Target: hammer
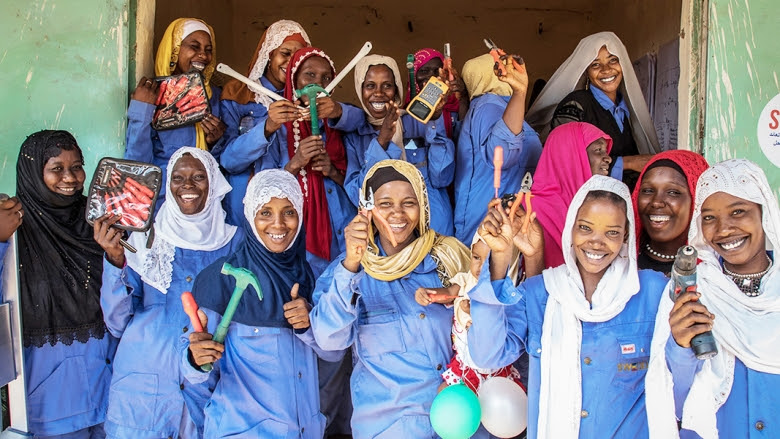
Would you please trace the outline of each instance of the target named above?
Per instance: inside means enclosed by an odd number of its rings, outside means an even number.
[[[232,276],[236,279],[236,284],[226,309],[212,339],[219,343],[224,343],[231,321],[240,301],[242,295],[249,285],[253,286],[258,295],[259,300],[263,301],[263,294],[257,278],[252,272],[245,268],[233,266],[227,262],[222,265],[221,274]],[[209,364],[205,364],[200,368],[205,371],[210,371],[213,365]]]
[[[311,127],[312,135],[319,135],[320,133],[316,103],[316,98],[319,93],[324,93],[327,97],[328,93],[324,88],[316,84],[309,84],[301,89],[295,90],[296,97],[307,96],[309,100],[309,106],[311,118]]]

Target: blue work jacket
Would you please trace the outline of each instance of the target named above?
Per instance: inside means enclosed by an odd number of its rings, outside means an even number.
[[[658,303],[668,280],[663,274],[649,270],[639,270],[640,291],[627,302],[623,311],[610,320],[598,323],[582,322],[581,368],[582,378],[582,413],[579,438],[648,438],[648,426],[645,405],[644,384]],[[533,277],[515,287],[510,279],[489,282],[489,270],[486,265],[483,269],[478,285],[470,291],[472,323],[468,336],[470,352],[474,361],[481,367],[496,368],[511,364],[526,350],[529,355],[528,397],[528,439],[536,439],[541,373],[541,341],[543,321],[548,295],[542,275]],[[634,345],[629,354],[624,352],[621,346]]]
[[[516,135],[510,131],[503,119],[503,115],[510,97],[491,94],[484,94],[472,100],[470,108],[462,123],[457,146],[457,161],[455,175],[455,201],[454,220],[455,236],[466,245],[470,245],[477,228],[485,216],[488,204],[495,194],[493,183],[494,168],[493,163],[495,146],[502,146],[504,151],[499,196],[508,193],[515,193],[520,189],[522,179],[526,172],[534,172],[542,150],[542,145],[538,135],[528,123],[524,122],[522,131]]]
[[[111,384],[105,430],[110,437],[131,439],[178,437],[185,432],[180,431],[186,403],[189,415],[196,427],[203,428],[203,408],[210,395],[209,385],[190,386],[185,383],[179,369],[181,346],[179,336],[188,331],[189,317],[184,313],[180,297],[182,292],[191,290],[195,278],[201,270],[219,258],[232,254],[244,238],[243,230],[239,228],[230,242],[220,249],[213,251],[201,251],[176,248],[171,283],[166,294],[143,282],[138,274],[128,266],[120,269],[104,259],[103,285],[101,291],[101,303],[106,323],[111,333],[120,339]]]

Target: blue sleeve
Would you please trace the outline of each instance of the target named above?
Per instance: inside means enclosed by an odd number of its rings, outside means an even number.
[[[610,172],[611,177],[622,181],[624,168],[623,163],[623,156],[617,157],[614,163]]]
[[[181,361],[181,373],[191,384],[199,384],[207,381],[212,373],[218,373],[220,360],[213,364],[213,369],[209,372],[205,372],[198,367],[195,367],[189,360],[189,336],[194,328],[188,328],[189,330],[180,336],[180,344],[182,347],[180,354]],[[222,316],[214,311],[206,308],[201,308],[208,318],[207,327],[203,330],[213,335],[218,325],[221,320]]]
[[[315,340],[313,331],[311,327],[302,333],[295,332],[296,337],[309,346],[315,353],[321,359],[328,362],[335,362],[341,360],[345,354],[345,350],[328,351],[321,348]]]
[[[220,159],[221,165],[230,173],[237,174],[245,171],[268,152],[276,138],[276,132],[267,139],[264,132],[267,113],[252,129],[239,136],[240,117],[238,104],[233,101],[225,100],[222,104],[222,115],[227,127],[224,137],[226,145]]]
[[[332,128],[347,133],[356,131],[364,122],[365,118],[365,114],[363,110],[352,105],[340,102],[342,113],[341,117],[337,119],[328,119],[328,125]]]
[[[107,328],[114,337],[120,338],[132,317],[136,306],[143,294],[143,284],[138,274],[127,265],[123,268],[117,268],[107,260],[104,255],[101,291],[101,306]]]
[[[477,365],[483,368],[497,369],[513,363],[524,352],[527,335],[527,319],[525,315],[525,291],[523,285],[517,290],[508,278],[502,280],[491,282],[487,260],[481,272],[478,284],[470,292],[472,325],[468,332],[468,342],[470,354]]]
[[[333,262],[318,280],[315,289],[313,299],[315,305],[310,314],[311,327],[316,344],[323,349],[332,351],[345,349],[353,345],[356,334],[357,307],[353,300],[353,296],[358,294],[357,284],[364,272],[352,273],[343,266],[340,258]]]
[[[665,348],[666,361],[673,378],[673,389],[675,404],[675,412],[678,419],[682,419],[682,409],[696,374],[700,369],[703,361],[697,359],[692,349],[679,346],[671,335],[670,335]]]
[[[3,271],[4,265],[4,259],[6,251],[9,246],[9,242],[0,242],[0,278],[2,278]],[[2,297],[2,291],[0,288],[0,297]],[[0,283],[0,287],[2,285],[1,281]]]
[[[485,163],[492,167],[493,161],[493,152],[496,146],[502,146],[504,150],[504,161],[502,169],[514,168],[522,159],[524,149],[541,149],[541,142],[538,135],[528,123],[524,121],[522,131],[516,135],[511,131],[503,120],[503,115],[507,104],[500,105],[496,103],[490,102],[479,105],[479,113],[472,119],[471,132],[472,139],[479,139],[479,146],[478,150],[482,152],[481,156]]]
[[[127,113],[128,121],[126,139],[126,148],[124,158],[148,163],[152,163],[154,155],[152,139],[152,129],[151,125],[153,116],[155,110],[155,106],[151,104],[135,100],[131,100]]]
[[[427,167],[429,183],[435,188],[446,188],[453,182],[455,171],[455,144],[447,135],[443,115],[436,119],[423,124],[407,114],[403,116],[404,138],[416,138],[423,137],[428,148]]]

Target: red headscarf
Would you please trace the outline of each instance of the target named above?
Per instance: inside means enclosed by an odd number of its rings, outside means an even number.
[[[692,215],[694,209],[695,191],[699,177],[709,166],[705,158],[701,155],[690,151],[682,150],[671,150],[662,152],[655,155],[647,162],[640,175],[633,192],[632,199],[634,209],[637,247],[639,246],[643,230],[642,224],[637,206],[638,198],[643,177],[650,168],[655,163],[662,160],[668,160],[676,164],[682,171],[686,179],[691,198],[691,208],[690,215]]]
[[[561,241],[568,208],[574,196],[579,189],[592,175],[586,149],[591,143],[601,138],[607,140],[607,154],[612,149],[612,138],[593,125],[582,122],[571,122],[560,126],[551,131],[543,148],[534,176],[532,206],[543,229],[545,244],[545,267],[556,267],[564,263]]]
[[[459,100],[454,94],[450,94],[448,99],[443,108],[445,115],[444,120],[447,136],[451,138],[453,133],[453,122],[450,113],[458,113],[460,106]],[[425,48],[419,50],[415,53],[413,67],[415,74],[417,74],[418,70],[426,63],[435,58],[440,59],[444,64],[444,55],[440,52],[431,48]],[[410,84],[407,83],[407,91],[404,105],[408,105],[411,96],[410,89]],[[415,81],[416,94],[419,94],[420,88]],[[439,76],[437,74],[433,76]]]
[[[306,232],[306,249],[311,253],[326,260],[330,261],[330,250],[332,231],[322,172],[312,170],[310,163],[297,175],[304,195],[304,206],[303,219]],[[290,59],[287,71],[286,82],[284,97],[291,101],[295,100],[294,91],[297,87],[295,83],[295,74],[306,59],[317,55],[327,60],[331,68],[331,74],[335,75],[335,68],[331,59],[320,49],[312,47],[306,47],[295,52]],[[340,132],[330,127],[326,122],[324,126],[325,136],[325,148],[333,165],[341,172],[345,172],[347,166],[346,155]],[[286,122],[288,153],[291,159],[296,153],[298,141],[311,136],[311,124],[304,121]],[[318,123],[317,120],[310,123]]]

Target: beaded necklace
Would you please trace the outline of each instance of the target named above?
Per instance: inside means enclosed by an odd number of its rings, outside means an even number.
[[[724,263],[723,271],[736,285],[743,293],[749,297],[758,297],[761,293],[760,288],[761,280],[768,272],[772,268],[773,262],[767,254],[768,266],[765,270],[760,272],[751,274],[740,274],[732,272],[726,268]]]
[[[654,250],[650,245],[649,243],[645,243],[645,248],[649,254],[663,260],[668,260],[672,261],[676,259],[676,254],[670,255],[663,254]]]

